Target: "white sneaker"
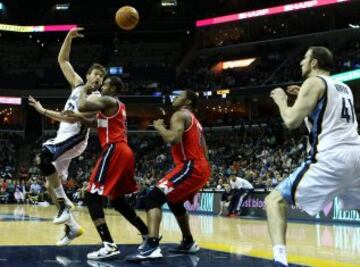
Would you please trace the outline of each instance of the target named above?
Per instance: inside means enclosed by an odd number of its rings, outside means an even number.
[[[59,209],[59,211],[57,217],[54,218],[53,223],[56,224],[62,224],[69,220],[70,218],[70,210],[71,208],[67,206],[64,206]]]
[[[80,228],[76,229],[70,229],[70,228],[66,223],[65,225],[65,233],[63,237],[55,244],[58,246],[65,246],[70,244],[71,242],[71,241],[80,236],[84,233],[84,229],[80,226]]]
[[[92,252],[87,254],[87,259],[94,260],[102,259],[107,258],[118,256],[120,253],[120,251],[118,249],[116,244],[115,243],[103,242],[103,246],[97,251]]]

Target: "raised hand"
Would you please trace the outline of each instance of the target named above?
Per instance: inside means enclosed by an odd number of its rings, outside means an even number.
[[[73,38],[71,39],[76,38],[82,38],[85,36],[79,32],[84,30],[84,28],[80,27],[76,27],[78,28],[72,28],[68,33],[68,37]]]

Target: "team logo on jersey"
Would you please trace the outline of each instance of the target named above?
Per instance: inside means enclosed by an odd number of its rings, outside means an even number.
[[[168,194],[172,191],[174,190],[174,186],[173,188],[172,186],[168,184],[168,181],[163,181],[165,182],[161,182],[158,186],[164,193],[165,194],[167,195]]]
[[[107,128],[108,126],[108,120],[106,119],[99,119],[97,120],[98,124],[98,127],[101,128]]]
[[[99,195],[103,195],[104,187],[104,185],[101,185],[97,186],[96,184],[92,184],[90,188],[90,193],[96,194],[97,193]]]

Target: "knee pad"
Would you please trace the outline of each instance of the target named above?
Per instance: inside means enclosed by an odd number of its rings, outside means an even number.
[[[147,211],[154,208],[158,208],[160,209],[163,204],[167,202],[167,200],[166,196],[159,188],[155,187],[148,193],[148,194],[145,198],[145,210]]]
[[[40,170],[44,176],[49,176],[55,173],[57,171],[52,163],[53,159],[53,154],[45,147],[43,147],[40,156],[40,162],[39,166]]]
[[[184,206],[184,203],[182,202],[180,203],[168,203],[168,205],[173,214],[177,217],[179,217],[185,215],[187,211],[186,210]]]
[[[133,207],[132,208],[128,202],[127,202],[123,196],[118,198],[110,200],[110,202],[111,206],[115,208],[114,209],[122,214],[126,219],[131,220],[132,220],[137,216]]]
[[[87,192],[85,194],[85,201],[89,211],[91,217],[93,221],[94,221],[100,218],[104,218],[104,214],[102,202],[103,201],[102,196],[98,195],[99,194],[94,194]]]

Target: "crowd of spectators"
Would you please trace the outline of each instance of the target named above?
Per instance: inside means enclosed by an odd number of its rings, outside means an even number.
[[[211,177],[205,188],[211,190],[224,190],[230,183],[230,175],[234,174],[249,181],[257,190],[271,190],[275,186],[294,169],[305,156],[305,150],[306,143],[304,130],[290,131],[286,129],[277,121],[267,121],[261,124],[245,124],[226,129],[210,128],[206,130],[206,134],[212,171]],[[140,194],[144,194],[152,186],[168,171],[172,168],[172,161],[170,153],[170,148],[156,133],[133,133],[129,132],[129,144],[135,153],[136,162],[135,177],[138,183]],[[33,203],[50,202],[50,198],[46,192],[45,181],[36,165],[32,164],[30,168],[21,166],[17,174],[13,176],[1,176],[0,185],[2,197],[0,201],[4,202]],[[73,160],[70,166],[68,179],[65,185],[66,191],[71,198],[81,206],[83,202],[88,179],[100,151],[100,147],[96,135],[90,135],[89,144],[85,152],[79,157]],[[32,159],[38,153],[42,142],[50,136],[44,136],[35,143],[31,155]]]

